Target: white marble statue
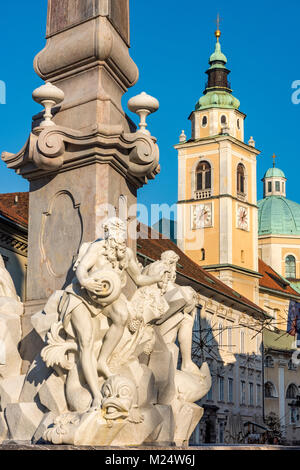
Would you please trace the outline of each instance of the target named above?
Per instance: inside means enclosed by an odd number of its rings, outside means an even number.
[[[10,274],[6,268],[2,255],[0,255],[0,378],[5,379],[20,373],[22,361],[18,349],[21,338],[21,321],[20,317],[23,312],[23,305],[18,297],[14,283]]]
[[[203,413],[203,409],[194,403],[202,398],[211,388],[211,376],[206,363],[199,368],[191,359],[192,336],[197,296],[192,287],[176,285],[176,267],[180,257],[173,251],[163,253],[160,260],[144,268],[138,262],[132,251],[126,246],[125,225],[120,219],[112,218],[104,225],[105,239],[82,245],[74,267],[75,275],[72,283],[63,291],[57,291],[49,299],[43,311],[33,315],[32,324],[45,343],[40,353],[29,369],[17,403],[11,405],[4,411],[11,436],[37,442],[41,439],[57,444],[90,445],[134,445],[162,443],[181,445],[187,444],[190,436]],[[131,298],[125,295],[128,276],[135,282],[136,289]],[[18,426],[15,419],[16,412],[23,416]]]
[[[6,268],[5,265],[2,255],[0,255],[0,297],[3,297],[12,298],[18,301],[19,301],[19,298],[16,291],[14,283],[10,274]]]

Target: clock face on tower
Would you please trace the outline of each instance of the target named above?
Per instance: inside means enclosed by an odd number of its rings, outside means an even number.
[[[237,227],[240,229],[249,231],[249,209],[246,207],[238,205],[237,208]]]
[[[209,204],[199,204],[192,207],[192,228],[194,229],[198,229],[212,226],[212,205],[211,203]]]

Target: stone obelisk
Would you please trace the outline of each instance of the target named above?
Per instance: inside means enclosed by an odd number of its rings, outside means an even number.
[[[134,220],[137,189],[146,184],[149,178],[153,179],[159,170],[157,142],[143,126],[138,130],[122,109],[121,100],[126,90],[138,81],[138,68],[130,57],[129,0],[48,0],[47,37],[46,47],[36,56],[34,63],[35,72],[47,83],[34,93],[33,98],[45,107],[45,113],[34,117],[32,131],[27,142],[21,151],[15,155],[4,153],[2,157],[6,164],[30,182],[28,275],[27,280],[27,297],[23,328],[24,335],[22,353],[26,364],[31,362],[36,352],[30,317],[45,305],[47,299],[55,291],[66,287],[73,277],[72,266],[82,243],[94,240],[99,237],[99,227],[109,214],[110,208],[114,208],[117,216]],[[141,94],[134,109],[145,108],[147,114],[156,110],[148,95]],[[136,245],[134,238],[129,236],[129,244],[134,250]]]

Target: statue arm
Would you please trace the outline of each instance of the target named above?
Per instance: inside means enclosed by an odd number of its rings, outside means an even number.
[[[89,290],[93,290],[97,287],[97,283],[90,278],[89,272],[92,267],[96,265],[97,259],[97,249],[96,245],[91,245],[87,252],[82,259],[79,264],[76,270],[76,275],[78,280],[81,285]]]
[[[129,275],[138,287],[148,286],[156,283],[160,281],[161,281],[162,275],[164,273],[159,273],[155,275],[149,276],[151,275],[144,275],[142,274],[139,266],[131,249],[127,249],[128,256],[129,260],[127,271]]]

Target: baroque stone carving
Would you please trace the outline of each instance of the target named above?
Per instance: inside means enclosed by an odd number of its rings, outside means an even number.
[[[80,209],[80,204],[76,204],[71,194],[67,191],[59,191],[51,200],[48,209],[43,214],[40,236],[40,245],[42,257],[42,262],[46,263],[49,273],[55,277],[61,277],[67,272],[79,250],[81,244],[83,231]],[[65,221],[65,231],[60,230],[62,217]],[[55,246],[55,250],[51,249]]]
[[[105,239],[83,244],[74,267],[75,275],[72,283],[63,291],[58,291],[51,296],[43,312],[35,314],[32,321],[34,327],[45,343],[39,357],[33,363],[25,379],[20,399],[30,403],[29,395],[33,404],[40,402],[47,411],[38,424],[39,430],[32,430],[32,436],[43,434],[43,440],[57,444],[94,445],[137,445],[162,441],[179,445],[187,444],[190,436],[202,415],[204,410],[194,403],[207,394],[211,386],[211,377],[207,362],[199,368],[191,359],[192,334],[197,296],[193,288],[176,285],[176,268],[179,258],[173,251],[164,252],[161,259],[142,269],[132,252],[126,245],[126,228],[124,222],[117,218],[111,218],[104,227]],[[135,282],[137,289],[130,299],[122,293],[128,276]],[[39,386],[32,386],[32,378],[39,374]]]
[[[28,179],[37,178],[42,173],[56,173],[60,170],[64,170],[86,164],[88,160],[111,164],[126,177],[140,187],[149,179],[153,179],[159,171],[159,151],[155,138],[140,131],[133,133],[122,133],[122,128],[117,126],[113,129],[100,125],[95,127],[88,133],[57,126],[35,128],[31,133],[26,145],[15,155],[4,151],[2,157],[8,167],[20,172]]]

